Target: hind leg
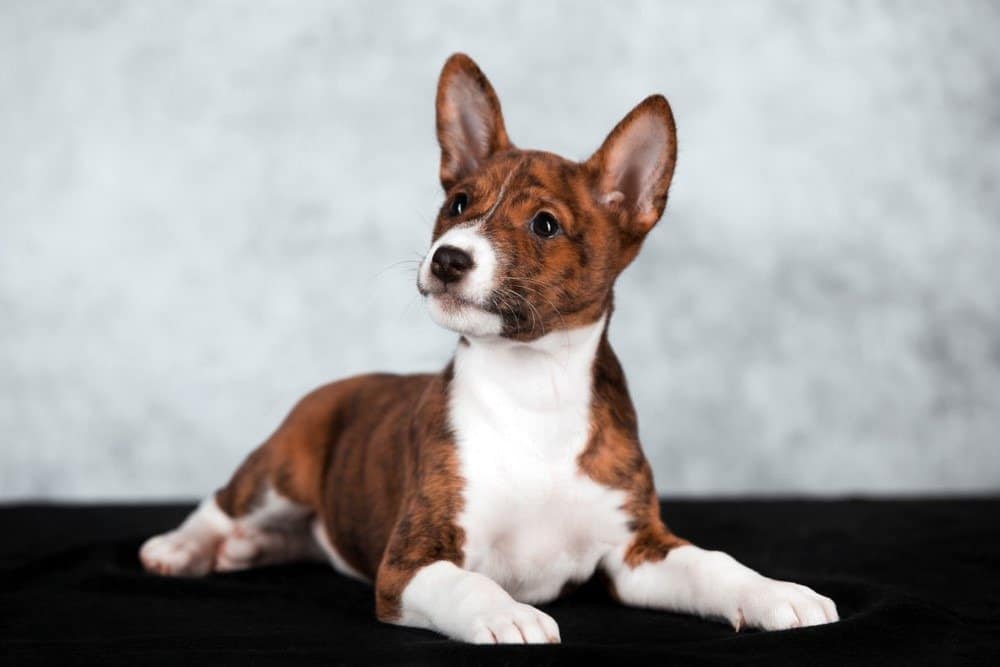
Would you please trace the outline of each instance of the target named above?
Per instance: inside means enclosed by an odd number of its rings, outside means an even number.
[[[288,561],[323,557],[312,527],[315,514],[323,499],[323,478],[335,437],[333,425],[347,385],[335,383],[310,393],[299,402],[271,437],[249,455],[225,486],[206,500],[177,529],[149,539],[140,549],[140,559],[147,570],[165,575],[200,576],[214,570],[233,570]]]
[[[214,570],[229,571],[321,556],[311,532],[312,509],[308,504],[308,495],[288,479],[293,454],[287,444],[301,441],[287,438],[286,431],[280,430],[274,437],[252,453],[236,471],[227,485],[208,498],[176,529],[149,539],[140,549],[140,558],[147,571],[170,576],[202,576]],[[289,499],[289,494],[299,497],[299,503]],[[299,479],[310,480],[308,475],[300,474]]]
[[[217,571],[233,571],[287,562],[307,560],[323,560],[323,553],[313,536],[311,529],[313,512],[307,508],[289,500],[272,490],[267,493],[263,502],[254,511],[243,518],[235,521],[232,528],[218,546],[213,569]]]
[[[311,560],[323,560],[323,554],[307,529],[272,531],[264,531],[237,525],[236,529],[223,541],[218,550],[213,570],[218,571],[234,571],[288,562]]]
[[[166,576],[202,576],[212,571],[232,571],[285,562],[323,558],[323,554],[311,531],[311,510],[284,498],[272,490],[268,490],[253,510],[239,517],[231,517],[220,508],[215,496],[206,499],[178,529],[151,538],[140,548],[140,558],[146,570]]]
[[[139,557],[146,570],[166,576],[204,576],[213,570],[218,550],[225,540],[236,531],[237,521],[252,514],[255,506],[266,491],[271,464],[273,446],[268,442],[253,451],[235,472],[226,486],[204,500],[192,514],[176,529],[150,538],[140,548]]]
[[[203,576],[212,570],[218,546],[233,529],[233,519],[220,509],[213,495],[206,499],[177,529],[151,538],[144,543],[140,550],[140,559],[146,570],[165,576]]]

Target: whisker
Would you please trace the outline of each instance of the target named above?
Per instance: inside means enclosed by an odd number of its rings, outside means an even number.
[[[370,277],[369,280],[374,280],[380,277],[389,270],[409,264],[420,266],[418,261],[410,259],[405,259],[389,264]]]
[[[559,309],[540,289],[524,284],[530,282],[548,288],[555,288],[561,295],[566,295],[566,291],[557,285],[552,285],[533,279],[509,275],[498,276],[498,280],[505,280],[513,282],[517,288],[531,293],[546,302],[555,313],[559,319],[561,327],[565,334],[567,345],[569,342],[569,336],[565,318]],[[518,295],[520,299],[537,313],[536,307],[522,295]],[[543,335],[545,330],[544,325],[542,325]]]
[[[520,289],[526,290],[536,295],[548,304],[560,319],[560,323],[564,329],[566,325],[564,316],[555,304],[549,299],[539,290],[535,288],[523,285],[519,285]],[[505,276],[504,279],[513,280],[524,280],[513,276]],[[538,283],[544,285],[544,284],[545,283]]]
[[[503,302],[511,316],[517,321],[517,332],[521,331],[520,318],[514,308],[504,298]],[[500,288],[500,291],[507,295],[523,301],[523,297],[508,289]],[[534,314],[532,314],[532,321],[534,324]]]
[[[421,295],[417,294],[409,299],[398,318],[397,323],[402,322],[407,315],[414,302]]]
[[[530,302],[524,295],[519,294],[513,290],[507,289],[506,291],[528,307],[530,309],[529,312],[532,318],[532,330],[535,330],[535,323],[541,329],[542,335],[545,335],[546,331],[543,318],[535,305]]]

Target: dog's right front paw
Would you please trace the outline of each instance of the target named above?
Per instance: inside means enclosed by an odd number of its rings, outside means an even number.
[[[177,530],[150,538],[140,548],[139,556],[144,568],[148,571],[166,576],[184,576],[194,577],[206,575],[212,570],[217,542],[204,536],[187,534],[182,531]]]
[[[561,643],[558,625],[550,616],[532,606],[512,601],[499,608],[476,616],[471,622],[469,637],[465,640],[480,644],[528,644]]]

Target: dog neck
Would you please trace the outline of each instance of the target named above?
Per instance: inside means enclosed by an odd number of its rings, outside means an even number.
[[[498,337],[468,338],[458,348],[455,355],[452,400],[460,398],[463,405],[477,405],[481,416],[487,416],[499,426],[517,417],[555,426],[561,422],[588,423],[592,394],[594,361],[609,318],[604,314],[596,322],[577,328],[550,332],[531,342],[518,342]]]

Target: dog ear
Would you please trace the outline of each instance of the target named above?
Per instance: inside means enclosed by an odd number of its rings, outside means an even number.
[[[478,169],[487,158],[497,152],[511,147],[504,125],[499,100],[489,81],[471,58],[461,53],[456,53],[447,60],[440,75],[436,98],[437,136],[441,151],[440,180],[446,191],[459,180]]]
[[[627,214],[633,232],[642,235],[654,226],[663,213],[676,161],[676,131],[673,116],[667,100],[661,95],[653,95],[642,101],[613,129],[600,148],[586,163],[596,178],[597,195],[601,203],[609,207],[624,210]]]

